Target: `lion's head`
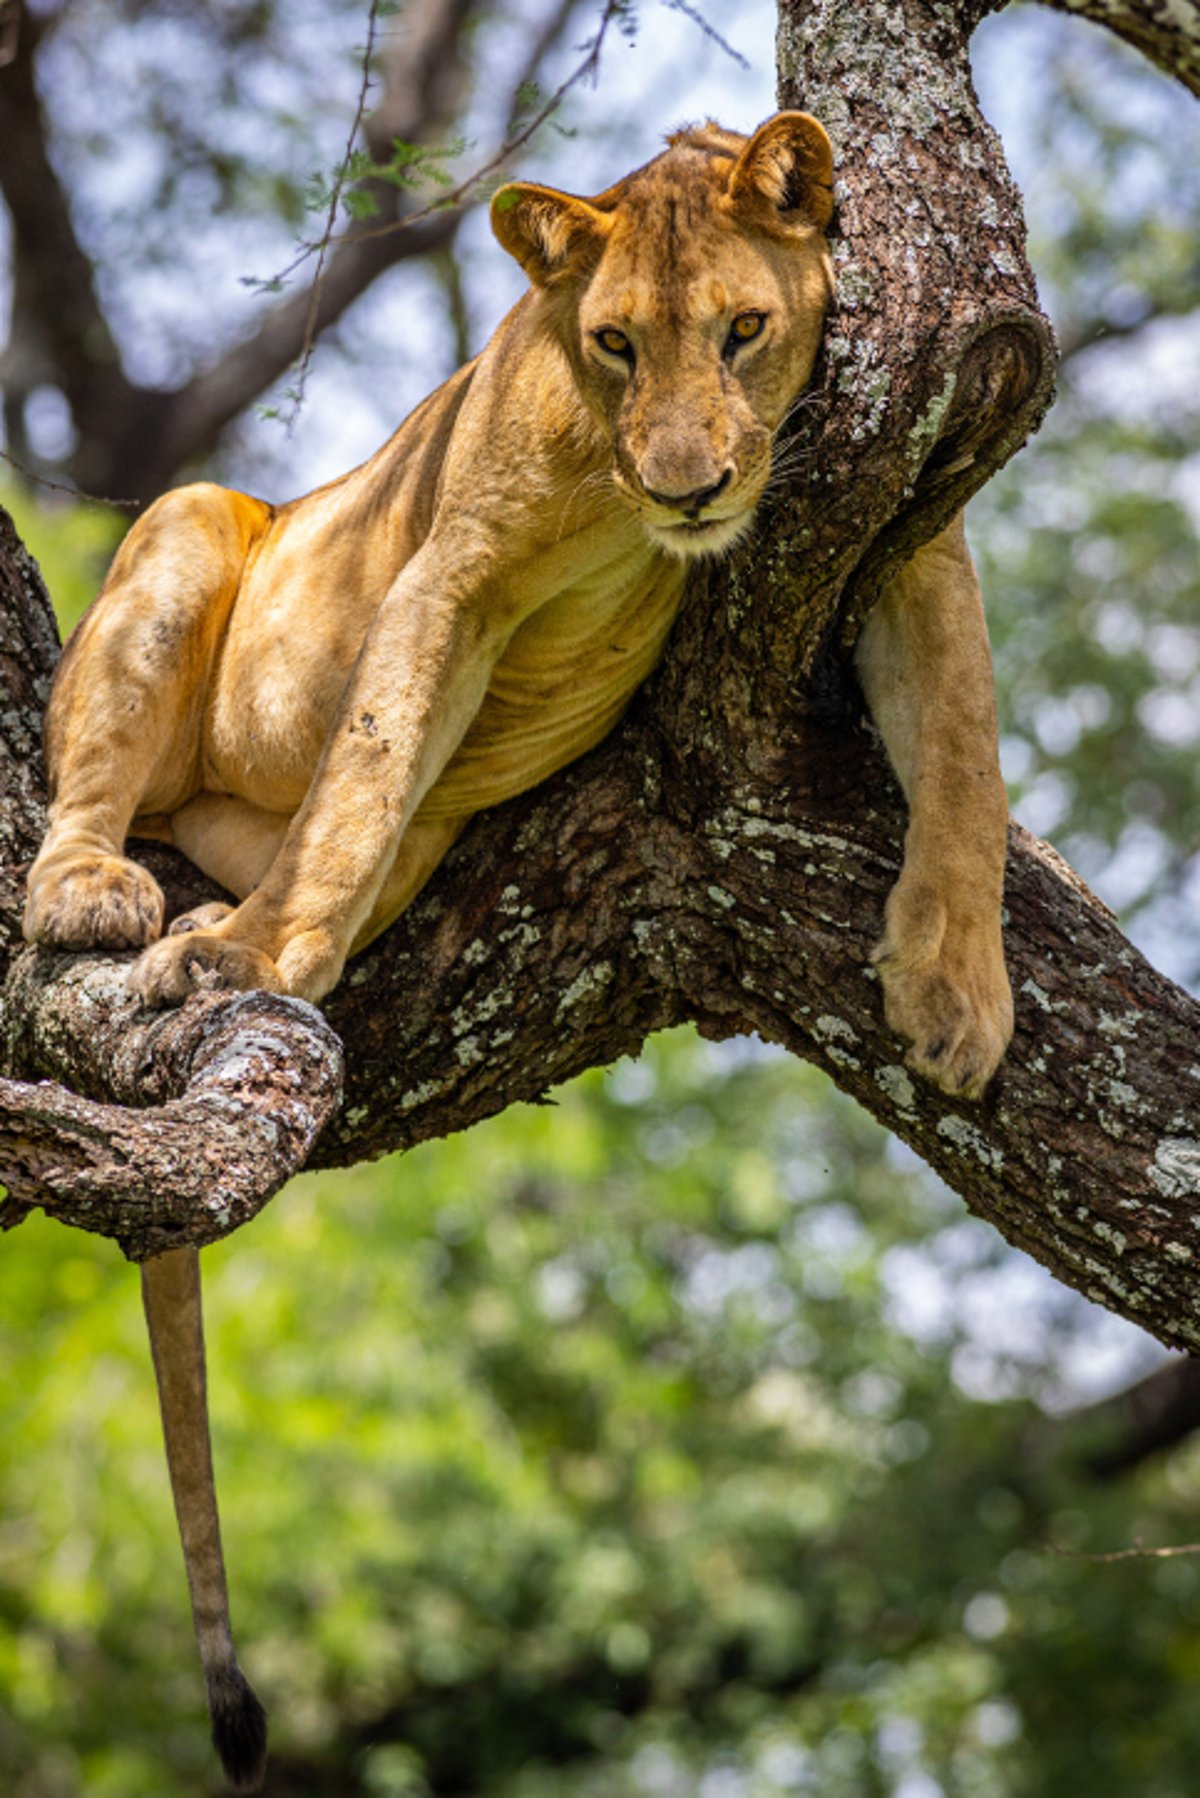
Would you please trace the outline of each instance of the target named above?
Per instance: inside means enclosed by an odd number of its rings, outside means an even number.
[[[773,436],[811,372],[833,283],[824,232],[832,211],[832,152],[823,127],[807,114],[786,111],[765,122],[749,139],[710,124],[674,133],[664,153],[599,196],[584,199],[534,184],[511,183],[494,196],[492,218],[497,237],[531,277],[547,322],[566,352],[579,392],[612,444],[614,482],[657,544],[685,558],[726,550],[748,525],[770,477]]]

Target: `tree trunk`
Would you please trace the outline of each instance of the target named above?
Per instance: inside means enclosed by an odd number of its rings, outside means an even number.
[[[1180,1347],[1200,1343],[1191,1261],[1200,1173],[1198,1007],[1149,967],[1052,850],[1012,828],[1005,937],[1018,1008],[1015,1043],[982,1104],[947,1099],[911,1077],[885,1024],[869,954],[900,859],[904,807],[845,670],[845,649],[889,570],[943,524],[1036,426],[1049,397],[1053,347],[1024,258],[1020,204],[971,88],[966,46],[981,0],[907,0],[847,8],[837,0],[789,0],[780,15],[781,102],[812,108],[832,130],[839,162],[838,307],[787,458],[798,471],[744,554],[694,580],[664,661],[612,738],[538,790],[475,820],[414,907],[350,969],[324,1010],[346,1049],[346,1100],[336,1112],[336,1045],[312,1008],[264,997],[202,1000],[148,1024],[129,1007],[114,957],[39,957],[19,947],[16,881],[0,890],[0,947],[8,961],[0,1173],[10,1191],[9,1220],[30,1204],[116,1237],[134,1259],[179,1241],[206,1242],[241,1223],[306,1156],[318,1165],[344,1164],[455,1130],[640,1044],[650,1030],[690,1018],[714,1038],[752,1030],[817,1063],[926,1158],[971,1207],[1071,1284]],[[20,675],[0,719],[5,852],[26,860],[41,828],[30,746],[49,668],[44,598],[11,543],[0,558],[9,659]],[[177,1177],[220,1119],[219,1190]],[[178,858],[147,850],[180,907],[203,888]],[[1114,11],[1162,24],[1159,7],[1130,3]]]

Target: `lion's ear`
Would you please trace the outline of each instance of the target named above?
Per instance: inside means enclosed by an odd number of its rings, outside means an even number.
[[[743,148],[730,179],[730,193],[736,203],[755,209],[774,223],[814,225],[824,230],[833,213],[833,161],[830,140],[820,123],[808,113],[788,111],[777,114],[760,126]]]
[[[609,217],[576,196],[531,183],[510,183],[498,190],[491,203],[491,224],[498,241],[519,262],[535,285],[547,286],[568,273],[579,272],[598,259],[609,231]]]

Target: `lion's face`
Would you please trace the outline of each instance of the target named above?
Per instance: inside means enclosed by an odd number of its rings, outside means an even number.
[[[581,397],[611,443],[613,481],[656,545],[684,558],[725,551],[746,528],[770,478],[773,437],[811,371],[832,286],[823,229],[830,212],[831,155],[825,133],[807,114],[779,114],[747,141],[712,126],[676,135],[665,154],[592,202],[525,185],[501,191],[494,216],[497,232],[544,290],[547,311],[566,349]]]

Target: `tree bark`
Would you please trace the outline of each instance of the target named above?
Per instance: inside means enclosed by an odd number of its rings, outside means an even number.
[[[781,101],[813,108],[831,128],[839,155],[838,308],[787,454],[793,474],[745,554],[693,582],[664,661],[612,738],[538,790],[475,820],[414,907],[350,969],[324,1009],[346,1048],[346,1102],[325,1125],[310,1160],[337,1166],[455,1130],[640,1044],[652,1029],[689,1019],[714,1038],[752,1029],[814,1062],[920,1152],[971,1207],[1068,1282],[1180,1347],[1200,1343],[1193,1265],[1200,1134],[1193,1123],[1200,1070],[1200,1010],[1133,951],[1111,917],[1048,847],[1012,827],[1005,938],[1017,1001],[1017,1038],[988,1096],[978,1105],[944,1098],[910,1076],[885,1025],[869,955],[900,860],[904,808],[846,671],[844,651],[890,568],[941,526],[1035,426],[1048,399],[1054,348],[1025,263],[1019,201],[971,90],[966,41],[984,5],[928,0],[846,7],[837,0],[781,7]],[[258,1200],[242,1193],[225,1216],[198,1191],[162,1198],[195,1116],[170,1104],[210,1102],[205,1041],[244,1001],[199,1000],[166,1026],[130,1014],[111,958],[44,958],[20,949],[14,883],[0,910],[0,949],[12,963],[5,993],[8,1076],[60,1083],[15,1094],[18,1110],[70,1136],[65,1087],[110,1106],[141,1100],[140,1126],[167,1143],[149,1190],[129,1188],[108,1212],[80,1204],[77,1188],[48,1174],[43,1137],[27,1165],[9,1151],[10,1197],[114,1234],[133,1258],[232,1229]],[[47,672],[43,602],[9,551],[6,603],[33,675],[1,718],[0,790],[22,814],[10,837],[19,860],[37,837],[36,804],[18,785]],[[322,1069],[303,1102],[314,1115],[336,1079],[311,1011],[270,1010],[273,1041],[292,1043],[297,1071]],[[283,1058],[257,1070],[262,1100],[247,1100],[247,1141],[259,1142]],[[198,895],[200,878],[156,851],[180,907]],[[92,1120],[110,1157],[122,1154],[115,1118]]]

